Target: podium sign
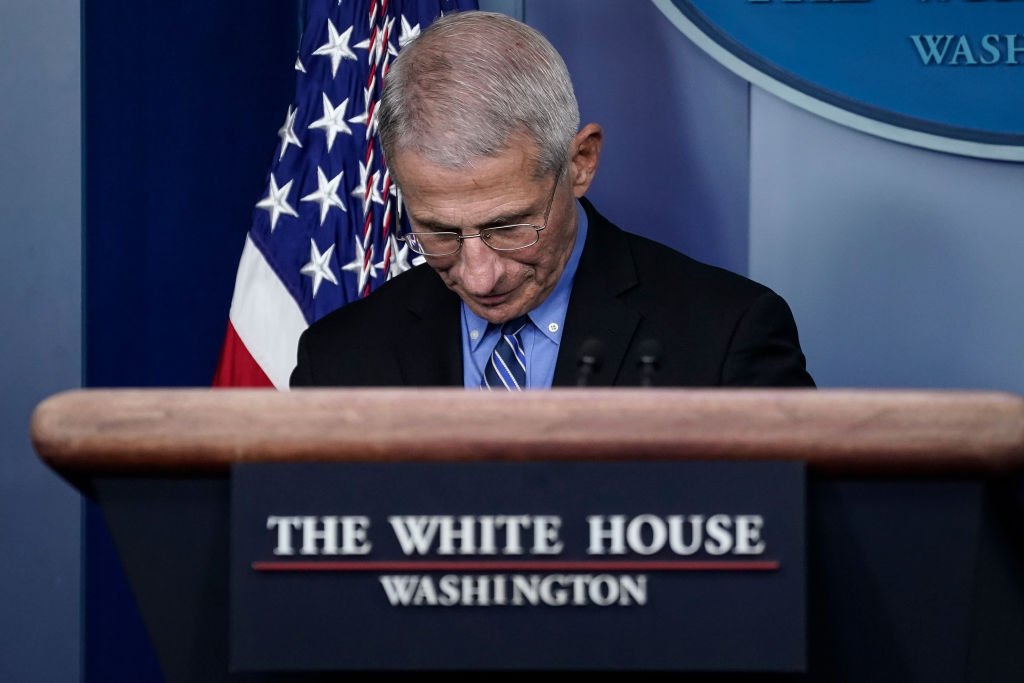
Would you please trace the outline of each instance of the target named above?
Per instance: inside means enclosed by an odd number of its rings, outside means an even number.
[[[596,670],[801,671],[806,667],[804,473],[801,463],[659,462],[345,463],[235,465],[232,472],[230,663],[236,671],[389,670]]]

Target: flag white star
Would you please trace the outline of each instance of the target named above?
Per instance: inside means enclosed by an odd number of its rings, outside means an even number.
[[[420,25],[411,26],[403,13],[401,17],[401,30],[398,41],[400,48],[404,48],[407,44],[411,42],[420,35]]]
[[[349,100],[347,98],[335,109],[326,93],[322,93],[324,116],[308,125],[309,129],[324,129],[327,137],[327,150],[330,151],[338,133],[353,134],[344,119]]]
[[[300,148],[302,147],[301,143],[295,134],[294,127],[297,114],[297,109],[289,106],[285,122],[279,130],[278,135],[281,140],[281,148],[278,160],[282,159],[289,145],[294,145]]]
[[[371,88],[363,88],[364,100],[364,112],[347,120],[349,123],[359,125],[366,125],[369,118],[369,104],[371,100]],[[369,139],[371,132],[371,128],[367,127],[365,138]]]
[[[370,36],[352,46],[358,49],[363,49],[368,50],[367,61],[368,59],[368,64],[372,65],[376,63],[376,56],[380,46],[382,34],[379,30],[373,37],[372,45]]]
[[[256,207],[268,211],[270,215],[270,220],[271,232],[273,232],[279,217],[283,214],[298,218],[298,214],[292,206],[288,203],[287,198],[291,188],[293,181],[289,180],[284,186],[279,188],[275,176],[271,172],[270,184],[267,196],[256,204]]]
[[[352,25],[347,29],[343,33],[339,34],[332,21],[328,18],[328,26],[329,36],[328,41],[313,52],[313,55],[325,56],[330,56],[332,65],[332,78],[336,76],[338,68],[342,59],[348,59],[357,60],[358,58],[348,45],[353,29]]]
[[[297,56],[295,61],[294,70],[302,73],[306,73],[306,70],[301,60],[301,56]]]
[[[400,248],[399,243],[395,236],[391,235],[388,239],[391,254],[387,277],[389,279],[406,271],[411,268],[409,261],[410,250],[407,244],[403,241]],[[383,270],[385,266],[383,259],[374,266]]]
[[[362,201],[364,217],[367,213],[371,201],[383,205],[384,200],[380,193],[378,186],[380,175],[380,171],[375,171],[369,183],[367,178],[368,170],[366,165],[361,161],[359,162],[360,172],[360,183],[351,191],[351,196],[358,198]]]
[[[375,65],[382,54],[385,34],[390,35],[395,18],[392,18],[386,22],[385,28],[370,34],[373,36],[373,43],[370,42],[370,37],[368,37],[354,46],[355,48],[368,50],[368,64]],[[388,44],[389,52],[393,52],[393,48]]]
[[[318,176],[318,190],[303,197],[300,201],[310,201],[320,203],[320,225],[323,225],[330,208],[335,207],[347,212],[347,208],[337,193],[340,184],[343,176],[343,171],[329,181],[323,170],[318,166],[317,170]]]
[[[311,238],[311,244],[310,261],[301,268],[301,273],[312,278],[313,290],[313,298],[317,295],[320,286],[324,280],[326,280],[336,285],[338,284],[337,278],[330,268],[330,258],[336,245],[332,244],[323,254],[320,253],[315,241]]]
[[[372,262],[373,256],[373,244],[370,245],[369,254],[369,258],[361,242],[358,238],[355,242],[355,256],[353,260],[342,267],[342,270],[349,272],[354,272],[358,274],[358,289],[360,294],[365,287],[370,277],[377,278],[376,268],[378,267]],[[364,259],[368,267],[364,269]]]

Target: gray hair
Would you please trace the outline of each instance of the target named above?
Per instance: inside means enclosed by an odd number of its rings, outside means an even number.
[[[386,158],[409,149],[433,163],[450,168],[464,168],[480,157],[495,157],[506,149],[513,134],[524,133],[536,143],[535,174],[543,177],[563,167],[568,157],[569,146],[578,129],[580,115],[569,73],[560,55],[542,34],[530,27],[503,14],[478,11],[452,13],[437,20],[399,54],[386,76],[378,116],[379,134]]]

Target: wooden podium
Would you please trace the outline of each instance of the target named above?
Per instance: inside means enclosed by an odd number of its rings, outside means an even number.
[[[213,389],[71,391],[48,398],[35,410],[30,431],[37,453],[54,470],[102,508],[168,682],[304,680],[334,679],[328,674],[227,673],[229,471],[234,463],[284,462],[511,461],[563,460],[636,461],[703,460],[804,462],[807,470],[808,673],[771,675],[771,680],[1024,681],[1024,398],[1006,393],[954,391],[566,389],[510,395],[468,392],[461,389],[259,390]]]

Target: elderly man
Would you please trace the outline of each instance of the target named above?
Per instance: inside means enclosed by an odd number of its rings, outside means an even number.
[[[699,263],[664,246],[621,230],[602,217],[585,196],[598,168],[604,132],[593,122],[582,127],[570,77],[560,56],[540,33],[500,13],[464,12],[439,19],[400,53],[387,77],[379,113],[379,130],[385,157],[400,188],[411,231],[404,239],[427,263],[392,279],[366,298],[335,311],[307,328],[300,341],[291,386],[459,386],[505,390],[583,384],[598,386],[812,386],[789,307],[775,292],[738,275]]]

